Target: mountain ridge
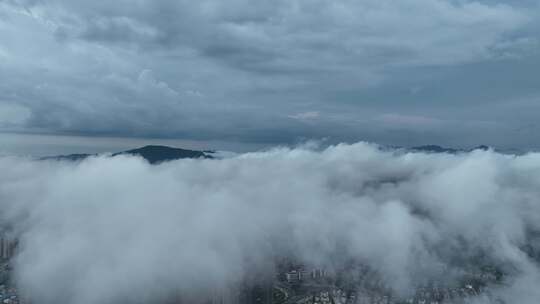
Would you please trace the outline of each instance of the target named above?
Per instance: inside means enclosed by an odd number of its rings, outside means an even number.
[[[185,149],[159,145],[147,145],[142,147],[118,152],[110,154],[113,157],[121,155],[128,155],[139,156],[143,158],[151,164],[154,164],[181,159],[200,159],[198,158],[211,159],[215,158],[211,154],[215,152],[208,150],[202,151]],[[101,155],[97,153],[93,154],[81,153],[79,154],[74,154],[50,156],[39,158],[39,160],[75,161],[81,161],[89,157]]]
[[[450,148],[437,145],[433,144],[428,144],[430,145],[424,145],[412,147],[406,149],[411,150],[417,152],[422,152],[443,153],[450,153],[469,152],[477,150],[482,150],[486,151],[493,148],[485,145],[480,145],[476,146],[471,149],[466,149]]]

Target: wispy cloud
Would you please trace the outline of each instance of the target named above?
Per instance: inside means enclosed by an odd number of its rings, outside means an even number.
[[[320,112],[316,111],[306,111],[308,112],[303,112],[287,116],[290,118],[303,121],[314,120],[318,119],[321,115],[320,116]]]

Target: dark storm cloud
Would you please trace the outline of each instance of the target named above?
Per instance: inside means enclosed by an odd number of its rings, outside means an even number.
[[[431,141],[461,145],[477,142],[506,146],[539,146],[517,130],[534,122],[529,118],[516,121],[505,108],[514,103],[516,112],[530,112],[530,107],[520,106],[524,100],[535,102],[540,94],[535,77],[539,61],[538,5],[532,1],[448,1],[444,0],[368,1],[196,1],[125,1],[103,2],[73,1],[11,1],[0,1],[0,128],[5,131],[165,137],[291,143],[299,139],[329,137],[336,141],[363,138],[385,143],[404,144]],[[500,124],[497,134],[489,126],[470,131],[471,126],[494,124]]]

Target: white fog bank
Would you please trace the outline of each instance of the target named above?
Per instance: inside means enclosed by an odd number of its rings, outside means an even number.
[[[177,293],[203,293],[209,288],[238,283],[254,272],[273,272],[274,258],[291,254],[304,263],[336,268],[351,259],[366,263],[376,269],[396,292],[405,293],[426,277],[450,281],[463,270],[456,260],[468,261],[480,256],[507,269],[509,274],[501,285],[493,288],[492,293],[513,303],[538,303],[540,299],[540,266],[523,249],[528,246],[540,251],[540,154],[513,156],[484,151],[456,154],[433,154],[384,151],[372,144],[358,143],[351,145],[340,145],[317,151],[306,148],[281,148],[265,152],[242,154],[228,159],[180,160],[153,166],[136,157],[96,157],[77,163],[38,161],[8,157],[0,158],[0,219],[20,241],[15,266],[17,282],[30,299],[39,299],[39,304],[60,303],[86,304],[130,302]]]

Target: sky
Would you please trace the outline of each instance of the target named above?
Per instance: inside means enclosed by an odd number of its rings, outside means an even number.
[[[64,0],[0,0],[0,153],[43,154],[51,152],[80,152],[90,146],[92,150],[109,150],[145,142],[185,143],[189,146],[243,151],[322,139],[330,143],[368,141],[388,145],[408,146],[434,144],[456,147],[469,147],[485,144],[504,149],[539,149],[540,74],[540,0],[400,0],[331,1],[327,0],[230,0],[175,1],[171,0],[103,1]]]

